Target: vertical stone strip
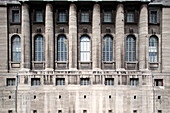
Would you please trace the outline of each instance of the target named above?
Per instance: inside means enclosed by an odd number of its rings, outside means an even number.
[[[75,4],[71,4],[70,6],[69,13],[69,69],[77,69],[77,17],[76,6]]]
[[[162,12],[162,34],[161,41],[162,39],[162,44],[160,43],[158,43],[162,45],[159,45],[159,48],[163,47],[162,48],[162,53],[160,54],[158,55],[162,55],[161,54],[163,55],[158,57],[162,57],[162,59],[159,58],[158,61],[163,63],[161,63],[162,68],[161,66],[163,72],[170,72],[170,8],[168,7],[163,7]],[[159,60],[163,60],[161,61]]]
[[[101,28],[100,13],[100,5],[98,4],[94,4],[93,9],[93,13],[92,28],[92,65],[93,69],[97,69],[101,68]]]
[[[31,62],[30,58],[31,54],[30,53],[31,51],[30,42],[31,44],[30,37],[31,39],[30,34],[30,22],[29,11],[29,7],[28,5],[24,3],[23,5],[22,3],[22,30],[21,45],[21,61],[22,65],[21,63],[21,68],[26,68],[30,69],[30,62]]]
[[[7,32],[8,34],[7,27],[7,13],[8,15],[7,10],[7,6],[1,6],[0,9],[0,15],[1,13],[0,20],[1,20],[0,23],[0,32],[1,30],[0,37],[0,63],[1,61],[0,66],[0,72],[7,72],[8,68],[8,39]],[[11,41],[10,39],[9,41]]]
[[[54,34],[53,19],[53,9],[52,5],[48,3],[46,6],[45,19],[45,67],[46,69],[49,68],[53,69],[54,65]]]
[[[148,62],[145,62],[146,56],[145,58],[146,54],[146,42],[149,41],[145,39],[147,39],[148,31],[148,13],[147,4],[143,4],[141,7],[140,13],[139,26],[139,69],[141,70],[146,69],[146,63]],[[137,53],[137,50],[136,51]]]
[[[116,55],[115,59],[116,63],[116,69],[118,70],[124,66],[124,8],[123,4],[119,4],[117,7],[116,17],[116,21],[115,28],[116,35],[115,39],[116,37],[115,47]]]

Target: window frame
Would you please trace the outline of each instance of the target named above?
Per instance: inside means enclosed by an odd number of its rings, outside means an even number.
[[[45,22],[45,17],[44,10],[42,9],[35,9],[34,12],[34,23],[41,24]],[[37,21],[37,12],[42,12],[42,21]]]
[[[65,78],[56,78],[56,86],[64,86],[65,84]]]
[[[102,44],[103,42],[102,47],[103,45],[102,50],[102,61],[105,62],[113,62],[114,54],[114,44],[113,40],[114,41],[112,36],[108,35],[105,35],[103,38]],[[111,51],[107,51],[107,46],[106,48],[105,44],[108,45],[107,42],[108,41],[104,38],[109,38],[109,45],[109,49],[112,49],[112,51],[110,50]],[[112,46],[113,47],[110,46],[111,42],[110,41],[112,41]],[[109,60],[107,60],[107,57],[109,56]],[[105,58],[104,55],[104,51],[105,53]],[[108,52],[109,54],[108,56],[107,54]],[[112,52],[112,56],[110,56],[111,54]],[[104,50],[105,48],[105,52]]]
[[[105,78],[105,86],[114,86],[114,78]]]
[[[11,11],[11,23],[14,24],[20,24],[21,20],[19,19],[21,19],[20,16],[21,18],[20,13],[20,8],[12,8]],[[14,17],[13,12],[14,11],[18,11],[18,21],[13,21],[16,19],[13,20]]]
[[[80,37],[80,43],[79,44],[80,44],[79,52],[80,54],[79,55],[80,55],[79,60],[80,62],[91,62],[91,40],[90,37],[86,35],[83,35]],[[86,53],[86,58],[87,58],[87,54],[89,54],[89,58],[88,59],[84,59],[85,57],[80,57],[83,56],[82,53]],[[88,39],[88,41],[81,41],[81,40],[83,37],[86,37],[86,39]],[[86,50],[81,50],[82,47],[86,48]],[[83,46],[81,44],[86,44],[86,47],[84,47],[85,45]],[[87,48],[88,45],[90,46]],[[88,48],[89,50],[87,50]],[[84,42],[84,43],[83,42]],[[86,42],[86,43],[85,43]],[[83,59],[82,59],[83,58]]]
[[[159,24],[159,10],[149,10],[149,17],[148,15],[149,19],[149,24]],[[156,21],[154,23],[152,20],[151,14],[152,12],[156,12]]]
[[[80,85],[82,86],[86,86],[90,85],[90,78],[80,78]]]
[[[163,79],[154,79],[154,86],[164,86]],[[158,83],[161,82],[161,85]]]
[[[6,86],[15,86],[16,82],[16,79],[14,78],[6,78]],[[11,85],[11,83],[12,83],[12,84]]]
[[[135,23],[135,11],[128,10],[126,14],[126,23]],[[129,16],[127,15],[131,13],[132,15],[133,13],[133,17],[131,14],[132,18],[131,16],[132,21],[129,21],[129,17],[128,19]]]
[[[103,23],[113,23],[113,15],[112,10],[103,10]],[[107,16],[107,17],[109,16],[104,14],[107,13],[110,12],[111,16],[110,14],[110,21],[105,21],[105,16]]]
[[[39,78],[31,78],[31,86],[40,86],[41,84],[41,79]],[[33,83],[37,82],[36,83],[36,84]],[[39,82],[38,83],[38,81],[39,81]]]
[[[60,62],[67,62],[68,60],[68,38],[64,35],[59,35],[57,38],[57,54],[56,52],[57,56],[57,61]],[[63,48],[63,50],[64,51],[61,51],[62,49],[60,45],[60,51],[59,50],[58,45],[59,47],[59,39],[62,39],[60,38],[65,38],[65,41],[63,40],[65,43],[66,40],[66,48],[65,46],[66,50],[65,52]],[[63,56],[67,57],[64,59],[66,60],[63,59],[62,61],[61,58],[63,58],[65,57],[63,57],[62,56],[61,52],[62,53],[63,53]],[[60,52],[60,54],[60,58],[61,56],[60,60],[58,59],[59,57],[58,56]],[[60,43],[62,44],[61,40]],[[63,43],[63,47],[64,47],[64,45]],[[66,51],[66,56],[65,54]]]
[[[66,9],[58,9],[57,12],[57,23],[62,24],[64,24],[68,22],[68,13]],[[63,12],[65,13],[65,21],[60,21],[60,13]]]
[[[158,63],[159,59],[158,59],[159,57],[158,56],[159,56],[159,40],[158,40],[158,37],[155,36],[151,36],[149,37],[149,63]],[[155,53],[156,54],[156,56],[150,56],[150,53]],[[153,38],[154,40],[153,43],[150,42],[151,39]],[[156,52],[150,52],[150,51],[154,51],[154,48],[156,49]],[[153,44],[154,43],[154,46],[150,46],[150,44]],[[155,58],[156,60],[154,60]],[[154,57],[156,57],[154,58]],[[156,45],[156,46],[155,46]],[[152,57],[152,58],[151,58]],[[152,60],[151,60],[152,59]]]
[[[135,62],[137,58],[137,53],[136,50],[137,50],[137,46],[136,45],[137,44],[137,40],[136,40],[137,38],[134,35],[129,35],[126,37],[126,39],[125,39],[125,60],[126,62]],[[129,44],[130,42],[128,41],[128,44],[127,43],[128,38],[132,38],[133,39],[133,42],[130,43],[133,43],[133,44]],[[132,50],[130,51],[130,50],[128,46],[131,45],[130,47]],[[134,50],[132,49],[134,45]],[[131,55],[131,58],[128,57]],[[133,53],[133,54],[130,54],[130,53]],[[133,59],[133,57],[135,58]],[[128,48],[127,48],[128,47]],[[132,50],[133,50],[133,51]],[[134,56],[135,55],[135,56]]]
[[[20,63],[21,61],[21,40],[20,36],[16,35],[14,35],[13,37],[12,35],[11,42],[11,62]],[[14,54],[17,55],[17,59],[14,60],[15,57],[16,59],[16,55],[14,58]],[[14,52],[14,46],[15,48],[16,46],[15,50]],[[18,47],[19,50],[16,49]],[[15,38],[16,40],[14,43]],[[17,41],[17,39],[18,39],[18,40]],[[20,48],[19,49],[19,47],[20,47]]]
[[[139,78],[130,78],[130,86],[139,86]]]
[[[43,62],[45,60],[45,38],[42,35],[37,35],[34,37],[34,61],[36,61],[36,62]],[[41,37],[42,39],[41,41],[43,41],[43,42],[41,42],[41,51],[36,51],[36,40],[38,37]],[[37,60],[36,60],[36,55],[37,55],[37,57],[38,57],[39,54],[41,54],[41,59],[40,60],[37,58]],[[37,46],[38,48],[37,49],[38,50],[40,47],[39,46]],[[42,47],[43,47],[43,50],[42,50]],[[38,54],[38,53],[40,53]]]
[[[81,23],[90,23],[90,17],[91,17],[90,12],[89,10],[82,10],[80,11],[80,21]],[[86,17],[87,15],[82,15],[82,13],[85,13],[88,14],[88,20],[86,20],[87,19],[87,17]],[[84,17],[84,19],[82,17]],[[85,20],[84,20],[85,19]],[[83,20],[83,21],[82,21]]]

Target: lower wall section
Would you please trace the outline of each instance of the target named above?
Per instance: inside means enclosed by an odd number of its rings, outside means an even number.
[[[138,72],[134,72],[130,74],[129,72],[122,72],[124,73],[115,72],[118,74],[112,74],[108,72],[104,74],[99,72],[98,75],[96,73],[92,74],[73,74],[58,75],[54,73],[49,75],[42,74],[20,73],[18,75],[18,80],[17,103],[17,113],[153,113],[154,107],[154,101],[155,103],[155,113],[161,113],[157,111],[161,111],[163,113],[170,113],[170,90],[169,83],[170,79],[169,75],[164,75],[160,73],[155,74],[154,80],[156,78],[154,88],[155,92],[155,96],[154,96],[152,84],[152,78],[151,74],[143,74]],[[8,74],[10,73],[0,75],[0,113],[12,113],[9,111],[15,112],[15,74]],[[155,84],[164,85],[162,86],[158,86]],[[160,81],[163,84],[159,84]]]

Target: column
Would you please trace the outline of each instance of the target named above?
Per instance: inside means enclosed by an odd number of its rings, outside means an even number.
[[[78,49],[77,44],[77,15],[76,6],[75,4],[71,4],[70,6],[69,13],[69,69],[77,69],[77,47]]]
[[[147,4],[143,4],[141,7],[140,13],[139,24],[139,69],[141,70],[146,69],[146,65],[148,62],[148,61],[146,62],[146,58],[145,60],[147,54],[146,53],[147,49],[146,51],[146,46],[148,46],[148,45],[147,41],[148,42],[147,38],[148,32],[148,13]]]
[[[91,36],[92,40],[92,53],[91,51],[92,55],[92,65],[93,69],[100,69],[101,67],[101,23],[100,19],[101,21],[100,16],[100,5],[98,4],[94,4],[93,9],[93,13],[92,28],[92,38]]]
[[[22,68],[26,68],[30,69],[30,65],[31,61],[30,56],[31,58],[31,48],[30,43],[31,45],[30,37],[31,39],[30,34],[30,23],[29,10],[29,6],[25,3],[23,3],[22,6],[22,29],[21,34],[22,32],[21,43],[21,68],[24,69]]]
[[[115,56],[116,66],[116,70],[119,70],[124,67],[124,8],[123,4],[119,4],[117,7],[116,17],[115,30],[116,37],[114,38],[116,38],[115,47],[115,51],[116,55]]]
[[[46,6],[46,9],[45,16],[46,14],[45,19],[45,68],[48,69],[53,69],[54,65],[54,34],[53,19],[53,9],[52,5],[48,3]]]

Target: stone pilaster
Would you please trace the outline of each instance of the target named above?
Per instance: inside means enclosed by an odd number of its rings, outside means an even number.
[[[141,70],[146,69],[147,66],[145,65],[148,64],[148,59],[146,63],[146,54],[147,56],[146,51],[146,47],[147,45],[145,44],[149,44],[146,42],[148,42],[147,38],[148,32],[148,11],[147,4],[143,4],[141,7],[140,13],[139,24],[139,69]]]
[[[22,5],[22,29],[21,34],[22,32],[21,43],[21,66],[22,70],[24,68],[30,69],[30,65],[31,61],[30,59],[31,53],[30,55],[31,51],[31,48],[30,43],[31,45],[30,37],[31,39],[30,34],[30,23],[29,10],[29,6],[25,3],[23,4]]]
[[[100,19],[101,21],[100,16],[100,5],[98,4],[94,4],[93,9],[93,14],[92,29],[92,63],[93,69],[97,69],[101,68],[101,23]]]
[[[1,20],[0,23],[0,32],[1,30],[0,37],[0,63],[1,61],[0,66],[0,72],[7,72],[8,68],[8,32],[7,27],[8,29],[7,25],[8,26],[7,22],[8,18],[7,20],[7,13],[8,15],[7,10],[7,6],[1,6],[0,9],[0,15],[1,13],[0,20]],[[9,41],[11,41],[10,39]]]
[[[51,4],[47,4],[46,6],[46,10],[45,14],[46,12],[45,16],[46,14],[45,19],[45,66],[46,70],[48,68],[53,69],[54,65],[54,34],[53,19],[53,8]]]
[[[116,34],[115,32],[116,36],[115,49],[116,57],[115,55],[116,69],[118,70],[124,67],[124,8],[123,4],[119,4],[117,7],[116,17],[115,30]]]
[[[77,69],[77,15],[76,6],[75,4],[71,4],[70,6],[69,13],[69,69]]]

